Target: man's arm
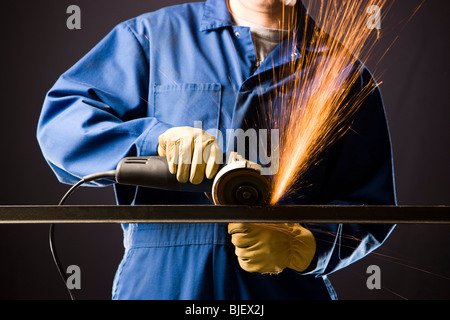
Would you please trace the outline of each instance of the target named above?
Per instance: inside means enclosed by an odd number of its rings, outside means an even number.
[[[330,149],[327,160],[325,179],[321,187],[321,196],[320,203],[335,205],[396,205],[393,164],[391,145],[387,122],[380,90],[376,88],[361,106],[356,114],[350,131]],[[308,229],[313,233],[317,244],[315,262],[308,268],[309,273],[324,275],[334,272],[362,258],[380,246],[387,238],[395,226],[391,225],[356,224],[307,224]],[[362,85],[370,81],[371,77],[368,71],[362,70]]]
[[[72,184],[82,176],[96,172],[114,169],[119,161],[125,156],[156,155],[159,136],[172,126],[147,115],[148,105],[148,95],[149,67],[146,47],[149,43],[137,38],[136,33],[123,22],[112,31],[82,59],[60,77],[48,93],[45,99],[37,130],[38,141],[45,157],[61,182]],[[109,181],[100,181],[105,185]]]

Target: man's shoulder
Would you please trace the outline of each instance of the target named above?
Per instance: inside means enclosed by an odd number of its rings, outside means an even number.
[[[134,18],[128,20],[123,23],[130,25],[147,24],[155,26],[163,25],[167,25],[173,22],[193,22],[192,19],[199,19],[202,17],[203,13],[204,2],[188,2],[180,4],[167,6],[151,12],[144,13]]]

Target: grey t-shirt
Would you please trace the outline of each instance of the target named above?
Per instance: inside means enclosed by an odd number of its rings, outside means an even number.
[[[268,28],[253,24],[240,18],[235,15],[232,15],[232,18],[235,25],[244,26],[251,28],[250,29],[255,47],[257,59],[257,67],[261,64],[279,43],[289,34],[289,30],[276,29]]]

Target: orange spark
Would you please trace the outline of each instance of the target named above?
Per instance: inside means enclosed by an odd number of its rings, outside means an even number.
[[[368,21],[371,17],[366,8],[375,6],[384,14],[386,0],[343,0],[338,7],[335,1],[313,0],[307,9],[317,11],[316,24],[320,29],[314,26],[304,17],[298,17],[300,23],[304,24],[304,34],[294,34],[294,43],[299,42],[300,62],[288,64],[286,72],[296,75],[294,80],[280,86],[279,97],[290,96],[281,100],[281,107],[272,106],[268,118],[270,128],[280,128],[279,169],[274,178],[273,190],[270,203],[274,206],[284,196],[293,192],[296,184],[300,182],[308,169],[318,161],[318,155],[345,134],[349,128],[352,116],[377,85],[373,80],[355,94],[350,94],[355,85],[359,85],[361,69],[376,41],[368,42],[372,37],[379,38],[378,30],[369,28]],[[293,17],[288,17],[289,21],[294,21]]]

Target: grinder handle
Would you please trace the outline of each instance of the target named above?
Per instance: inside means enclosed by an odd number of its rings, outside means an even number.
[[[181,183],[176,179],[176,175],[170,173],[166,157],[162,156],[145,156],[141,157],[126,157],[120,161],[116,169],[116,178],[117,183],[121,184],[148,187],[159,189],[177,191],[202,192],[211,192],[213,181],[205,178],[200,184],[196,185],[189,182],[185,183]]]

